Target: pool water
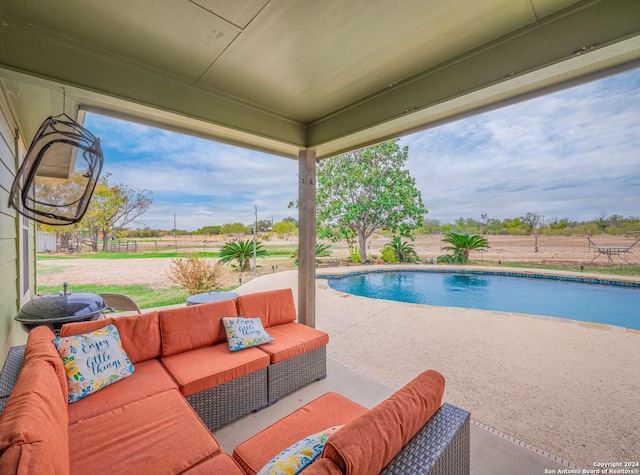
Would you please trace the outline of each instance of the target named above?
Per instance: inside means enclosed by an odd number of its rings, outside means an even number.
[[[586,283],[548,278],[536,278],[484,273],[478,274],[424,271],[403,271],[381,272],[377,271],[343,276],[327,276],[330,287],[336,290],[365,297],[439,306],[470,308],[542,315],[602,323],[640,330],[640,288],[624,286]]]

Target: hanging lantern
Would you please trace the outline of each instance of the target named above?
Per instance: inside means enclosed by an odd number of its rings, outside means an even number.
[[[9,205],[22,215],[39,222],[52,225],[70,225],[81,220],[86,211],[103,166],[103,155],[98,138],[66,114],[47,118],[37,131],[13,183],[10,194]]]

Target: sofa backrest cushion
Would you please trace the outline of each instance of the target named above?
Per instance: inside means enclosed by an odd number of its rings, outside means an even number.
[[[115,325],[119,333],[123,349],[127,355],[132,364],[160,357],[161,353],[161,341],[158,311],[152,311],[144,314],[108,318],[106,319],[72,323],[63,325],[60,333],[62,337],[71,336],[91,332],[110,324]]]
[[[296,320],[297,316],[292,289],[283,289],[260,292],[237,296],[238,315],[249,318],[256,317],[260,317],[265,328],[281,324],[293,322]]]
[[[445,384],[444,377],[436,371],[429,370],[424,372],[370,411],[351,421],[330,437],[322,455],[332,460],[343,473],[351,475],[367,475],[380,472],[433,415],[441,405]]]
[[[49,360],[37,359],[25,363],[0,418],[0,469],[0,473],[13,473],[38,474],[53,473],[57,474],[70,473],[67,404],[67,400],[60,385],[52,382],[57,382],[56,370]]]
[[[28,336],[24,356],[23,365],[27,364],[31,361],[40,360],[48,362],[54,369],[55,373],[64,395],[65,401],[68,396],[68,387],[65,369],[59,354],[53,342],[55,335],[49,327],[43,326],[37,326],[31,330]]]
[[[168,356],[219,343],[226,342],[226,334],[222,322],[222,317],[229,317],[238,316],[235,299],[225,300],[159,311],[162,340],[162,356]]]

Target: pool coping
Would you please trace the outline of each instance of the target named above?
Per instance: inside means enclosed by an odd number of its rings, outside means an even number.
[[[640,288],[640,277],[632,276],[620,276],[609,274],[601,274],[545,269],[522,268],[517,270],[505,270],[501,267],[487,266],[460,266],[419,264],[381,265],[377,264],[343,267],[323,268],[321,272],[316,272],[316,279],[328,279],[342,277],[348,275],[360,275],[366,273],[377,273],[401,271],[440,273],[456,273],[472,275],[497,275],[517,277],[524,277],[555,280],[601,285],[609,285],[636,288]]]

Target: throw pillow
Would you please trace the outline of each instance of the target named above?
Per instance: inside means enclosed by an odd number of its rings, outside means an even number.
[[[238,351],[247,348],[272,342],[273,338],[265,331],[260,318],[227,317],[223,317],[222,321],[226,334],[230,351]]]
[[[313,463],[322,452],[326,443],[330,436],[343,426],[336,426],[306,437],[290,446],[279,454],[261,469],[257,475],[294,475],[299,473],[309,465]]]
[[[117,381],[129,376],[134,372],[134,368],[122,347],[120,338],[117,329],[114,325],[109,325],[91,332],[72,336],[55,338],[53,341],[63,361],[69,389],[68,402],[72,403]]]

